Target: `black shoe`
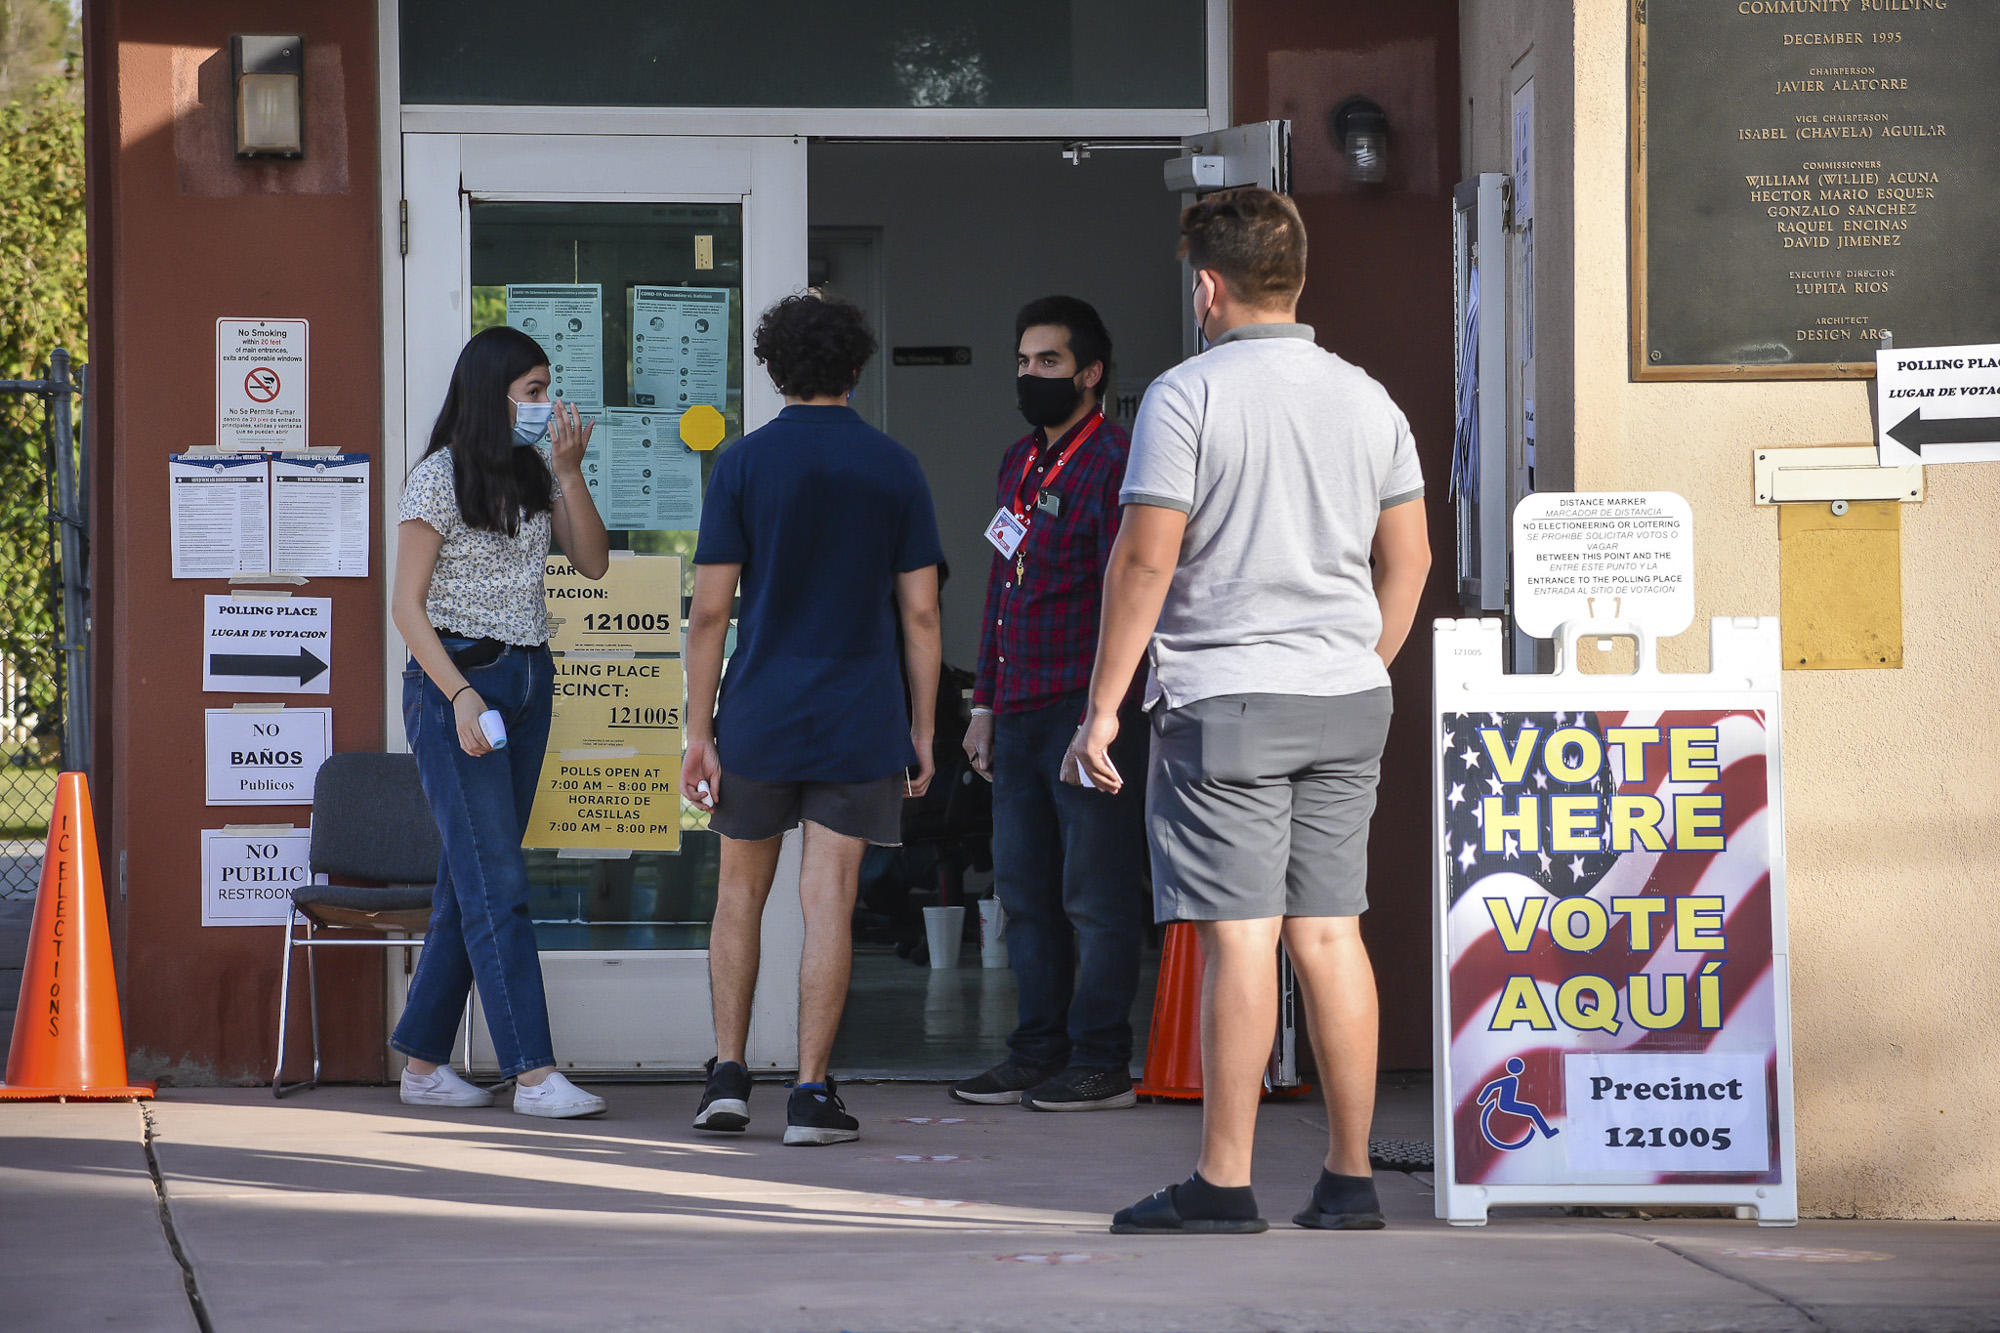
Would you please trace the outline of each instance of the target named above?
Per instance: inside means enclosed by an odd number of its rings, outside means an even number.
[[[788,1100],[787,1125],[783,1141],[787,1146],[819,1146],[859,1140],[858,1120],[848,1114],[838,1094],[836,1082],[829,1076],[823,1088],[794,1087]]]
[[[950,1086],[949,1095],[955,1100],[966,1103],[992,1105],[1019,1103],[1024,1092],[1046,1082],[1057,1070],[1030,1066],[1009,1058],[983,1073]]]
[[[1383,1230],[1385,1223],[1372,1177],[1353,1177],[1336,1175],[1323,1169],[1306,1207],[1293,1217],[1294,1224],[1304,1228],[1332,1230]]]
[[[1115,1214],[1110,1230],[1113,1234],[1259,1234],[1268,1230],[1268,1222],[1260,1216],[1250,1187],[1222,1189],[1210,1185],[1197,1174],[1177,1185],[1171,1185]]]
[[[707,1081],[693,1124],[699,1130],[736,1133],[744,1131],[749,1123],[747,1102],[751,1092],[752,1080],[747,1068],[737,1062],[720,1062],[712,1057],[706,1064]]]
[[[1129,1108],[1136,1103],[1136,1093],[1128,1071],[1115,1068],[1107,1069],[1072,1066],[1023,1094],[1019,1102],[1025,1110],[1056,1112],[1092,1111]]]

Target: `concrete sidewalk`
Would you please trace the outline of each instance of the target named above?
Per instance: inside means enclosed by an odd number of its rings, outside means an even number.
[[[953,1105],[936,1085],[882,1084],[846,1090],[865,1132],[860,1144],[810,1150],[781,1147],[782,1088],[760,1084],[747,1137],[696,1136],[687,1126],[697,1092],[690,1085],[604,1086],[613,1108],[601,1121],[537,1122],[505,1111],[412,1111],[388,1089],[330,1088],[275,1102],[265,1090],[171,1090],[151,1105],[0,1106],[0,1328],[199,1328],[169,1236],[185,1256],[204,1317],[214,1329],[485,1330],[548,1328],[742,1330],[1203,1330],[2000,1330],[2000,1225],[1812,1222],[1788,1231],[1729,1221],[1572,1220],[1550,1210],[1461,1231],[1436,1223],[1425,1178],[1394,1173],[1381,1180],[1390,1230],[1322,1235],[1289,1226],[1323,1150],[1321,1110],[1315,1104],[1269,1104],[1262,1115],[1258,1192],[1273,1231],[1243,1238],[1131,1238],[1106,1234],[1107,1213],[1187,1171],[1199,1109],[1180,1105],[1072,1117]],[[1427,1093],[1385,1092],[1379,1136],[1426,1137]],[[148,1124],[172,1224],[167,1231],[148,1163]]]

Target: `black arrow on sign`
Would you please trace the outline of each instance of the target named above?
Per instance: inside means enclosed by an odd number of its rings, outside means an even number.
[[[210,671],[211,676],[295,677],[301,686],[310,682],[327,669],[327,664],[301,646],[294,655],[255,654],[211,654]]]
[[[1918,408],[1886,433],[1911,452],[1921,454],[1923,445],[2000,443],[2000,418],[1949,418],[1924,420],[1922,409]]]

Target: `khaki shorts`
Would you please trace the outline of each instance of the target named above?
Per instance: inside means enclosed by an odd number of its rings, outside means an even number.
[[[902,845],[901,817],[906,781],[901,775],[869,782],[768,782],[723,772],[720,797],[709,821],[712,832],[740,841],[762,841],[777,836],[807,820],[837,833],[886,847]]]
[[[1391,710],[1391,691],[1386,688],[1328,697],[1259,694],[1218,696],[1155,712],[1147,795],[1147,827],[1152,855],[1156,920],[1242,920],[1289,916],[1354,916],[1366,909],[1368,831]]]

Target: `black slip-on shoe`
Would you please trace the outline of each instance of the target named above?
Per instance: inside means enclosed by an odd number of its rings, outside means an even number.
[[[748,1070],[741,1064],[710,1059],[706,1064],[707,1082],[692,1126],[699,1130],[736,1133],[744,1131],[749,1123],[747,1102],[751,1092],[752,1080]]]
[[[788,1100],[787,1125],[783,1140],[787,1146],[820,1146],[859,1140],[859,1121],[848,1114],[838,1094],[836,1081],[829,1077],[822,1088],[794,1087]]]
[[[1025,1065],[1010,1058],[978,1075],[952,1084],[948,1091],[952,1099],[965,1103],[987,1105],[1015,1104],[1021,1101],[1023,1093],[1042,1084],[1058,1071],[1054,1069]]]
[[[1378,1230],[1386,1226],[1372,1178],[1335,1177],[1324,1171],[1305,1207],[1292,1219],[1295,1225],[1305,1228],[1327,1230]]]
[[[1136,1104],[1137,1096],[1128,1070],[1078,1067],[1073,1066],[1022,1094],[1019,1101],[1024,1109],[1049,1112],[1093,1111],[1130,1108]]]
[[[1261,1217],[1233,1218],[1185,1218],[1179,1211],[1176,1200],[1180,1185],[1170,1185],[1115,1214],[1109,1229],[1112,1234],[1128,1235],[1147,1234],[1256,1234],[1268,1231],[1269,1223]]]

